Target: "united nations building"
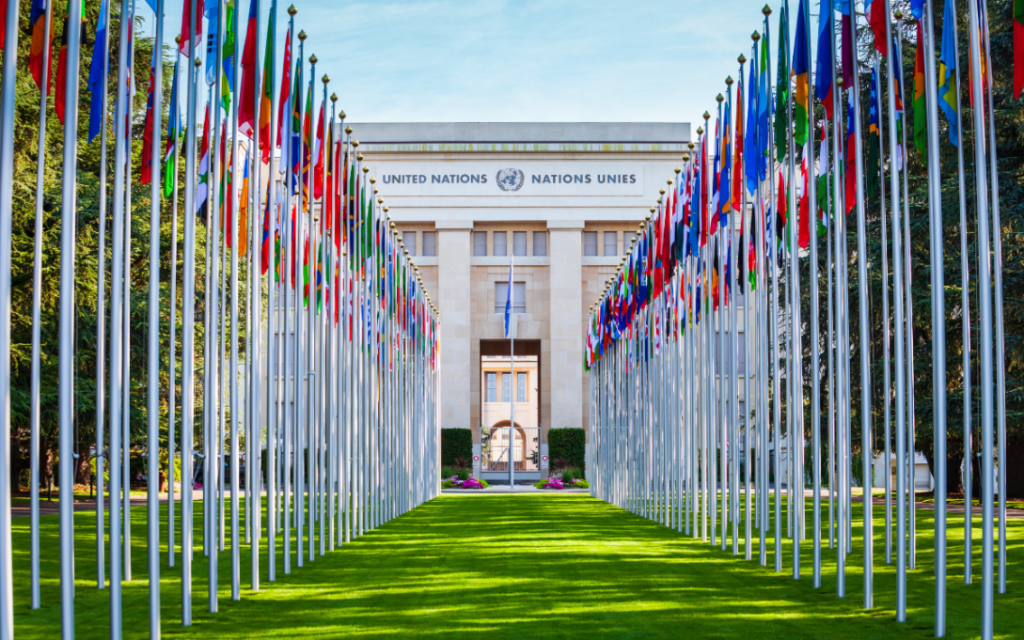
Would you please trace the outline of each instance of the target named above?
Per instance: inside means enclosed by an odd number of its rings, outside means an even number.
[[[516,482],[539,479],[548,469],[549,430],[587,427],[589,417],[583,347],[588,310],[619,263],[639,225],[678,166],[691,136],[689,123],[352,123],[353,134],[399,233],[441,313],[441,428],[472,430],[474,474],[489,480],[508,481],[510,458]],[[510,329],[514,340],[505,340],[504,309],[510,285],[513,316]]]

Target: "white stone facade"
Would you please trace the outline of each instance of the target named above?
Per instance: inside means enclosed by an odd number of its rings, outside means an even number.
[[[522,283],[526,301],[518,316],[516,355],[538,355],[538,400],[529,424],[542,426],[544,444],[548,428],[587,427],[587,381],[583,367],[583,341],[588,310],[619,263],[624,248],[678,166],[690,140],[690,125],[683,123],[432,123],[368,124],[348,123],[397,229],[410,247],[415,242],[415,258],[427,288],[441,313],[442,366],[441,423],[443,428],[474,428],[474,442],[479,443],[479,426],[495,417],[483,408],[481,355],[508,355],[503,335],[503,299],[495,300],[497,288],[508,281],[509,261],[516,250],[513,283]],[[435,255],[421,255],[433,246]]]

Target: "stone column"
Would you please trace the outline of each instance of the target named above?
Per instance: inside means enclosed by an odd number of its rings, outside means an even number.
[[[581,221],[549,221],[550,291],[550,339],[551,421],[550,428],[583,428],[583,329],[581,321],[582,307],[582,232],[585,223]]]
[[[470,428],[471,350],[471,282],[470,273],[472,221],[438,221],[435,226],[438,234],[438,306],[441,317],[441,339],[443,347],[441,351],[441,428]]]

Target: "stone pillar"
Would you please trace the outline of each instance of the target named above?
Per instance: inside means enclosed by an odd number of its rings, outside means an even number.
[[[470,428],[471,352],[471,283],[470,272],[472,222],[456,221],[438,221],[435,225],[438,235],[438,306],[441,317],[441,428]]]
[[[583,329],[581,321],[582,307],[582,231],[585,224],[581,221],[549,221],[550,291],[550,332],[551,428],[583,428]]]

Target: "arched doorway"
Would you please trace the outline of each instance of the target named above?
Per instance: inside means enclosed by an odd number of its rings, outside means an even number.
[[[516,483],[526,481],[536,481],[539,477],[540,428],[525,427],[517,421],[511,430],[510,420],[499,420],[492,425],[481,429],[481,449],[482,455],[481,472],[487,480],[500,482],[510,480],[513,470]]]
[[[507,472],[509,468],[509,460],[515,461],[515,471],[523,471],[524,454],[527,449],[526,442],[527,435],[521,424],[515,423],[513,442],[510,448],[510,420],[503,420],[492,425],[490,432],[490,445],[493,458],[492,459],[491,470],[497,472]]]

